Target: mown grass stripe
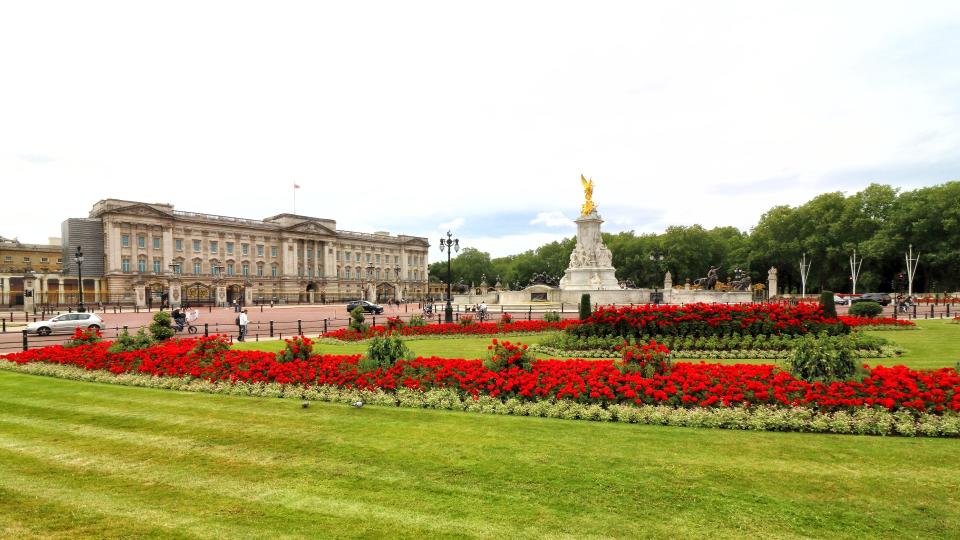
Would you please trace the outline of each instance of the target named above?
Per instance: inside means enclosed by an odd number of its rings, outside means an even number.
[[[184,489],[206,508],[221,509],[198,517],[216,523],[231,520],[232,503],[219,494],[234,496],[247,506],[272,508],[263,523],[281,523],[273,536],[307,531],[320,519],[344,533],[397,536],[410,531],[425,535],[575,537],[689,536],[708,530],[716,538],[750,535],[777,537],[829,536],[839,538],[899,536],[950,537],[958,528],[956,441],[704,430],[481,415],[441,411],[366,407],[361,410],[321,403],[302,411],[294,401],[194,394],[85,383],[0,372],[0,434],[7,443],[35,448],[44,458],[101,455],[108,465],[144,461],[145,478],[133,469],[122,469],[123,478],[113,478],[95,462],[68,469],[52,467],[52,477],[37,476],[51,490],[63,482],[98,490],[102,479],[138,502],[177,512],[203,513],[170,500],[166,485]],[[419,515],[440,524],[432,528],[376,517],[362,518],[349,514],[321,517],[283,507],[283,501],[311,500],[352,500],[391,512]],[[228,460],[231,449],[254,456],[280,456],[280,464],[258,475],[255,464]],[[32,458],[28,451],[0,453],[0,470]],[[164,441],[143,438],[151,433],[183,442],[166,452],[156,447]],[[76,388],[88,394],[74,400],[65,398]],[[56,418],[64,418],[65,431],[56,432]],[[42,472],[50,465],[40,459],[34,469]],[[479,528],[452,526],[459,520]],[[164,396],[177,407],[164,408]],[[386,478],[369,480],[368,471]]]

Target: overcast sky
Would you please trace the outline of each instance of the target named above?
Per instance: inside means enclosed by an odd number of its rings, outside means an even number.
[[[436,238],[450,226],[463,244],[504,256],[571,235],[582,198],[581,172],[596,182],[594,197],[607,230],[662,231],[667,225],[733,225],[746,230],[774,204],[797,205],[824,191],[856,191],[874,181],[910,189],[960,178],[960,2],[537,2],[129,2],[0,2],[0,235],[38,243],[58,234],[62,219],[86,215],[96,201],[108,197],[172,203],[177,209],[251,218],[293,211],[293,184],[298,182],[296,213],[335,219],[341,229],[424,235],[432,242],[431,259],[440,259]]]

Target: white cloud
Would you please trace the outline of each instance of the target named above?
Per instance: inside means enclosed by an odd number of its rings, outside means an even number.
[[[561,227],[565,228],[575,226],[572,220],[559,211],[550,211],[548,212],[539,212],[535,218],[529,222],[531,225],[542,224],[548,227]]]
[[[544,244],[569,238],[572,234],[532,233],[512,234],[494,237],[490,236],[472,237],[461,240],[461,245],[473,247],[480,251],[489,253],[493,258],[519,253],[536,248]]]
[[[459,217],[450,221],[438,224],[437,229],[443,232],[449,231],[453,231],[457,229],[462,228],[465,223],[465,218]]]
[[[342,229],[373,231],[380,216],[417,216],[418,229],[390,232],[426,234],[482,224],[496,215],[531,216],[545,208],[575,216],[582,201],[579,174],[595,178],[594,199],[601,210],[634,206],[662,209],[656,223],[751,226],[772,205],[800,203],[824,190],[857,190],[871,181],[897,183],[891,169],[924,185],[957,178],[956,171],[905,174],[932,163],[954,163],[960,154],[957,99],[960,2],[725,3],[553,3],[547,11],[538,3],[396,3],[284,3],[265,9],[225,2],[168,2],[161,11],[139,2],[59,2],[14,2],[4,6],[0,30],[0,54],[0,180],[4,201],[0,234],[38,243],[58,234],[63,218],[86,215],[97,200],[109,197],[171,203],[180,209],[258,219],[292,209],[292,182],[298,181],[297,212],[335,219]],[[521,221],[504,245],[523,237],[528,223]],[[781,185],[757,188],[770,178],[790,178]],[[650,226],[638,212],[638,227]]]

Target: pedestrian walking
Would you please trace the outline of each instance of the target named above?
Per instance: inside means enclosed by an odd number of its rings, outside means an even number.
[[[239,332],[238,341],[245,341],[245,335],[246,337],[248,323],[247,310],[242,310],[237,318],[237,323],[239,328]]]

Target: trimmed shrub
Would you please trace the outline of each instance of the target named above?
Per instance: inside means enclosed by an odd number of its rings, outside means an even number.
[[[833,318],[837,318],[837,315],[833,292],[828,290],[821,291],[820,302],[825,317]]]
[[[175,331],[172,325],[172,318],[169,312],[161,311],[153,315],[153,321],[149,327],[150,332],[156,341],[164,341],[171,338],[175,335]]]
[[[122,331],[108,349],[110,353],[130,352],[138,350],[146,349],[154,345],[157,341],[147,334],[145,328],[140,328],[136,335],[131,336],[126,329]]]
[[[65,348],[71,348],[90,344],[100,342],[102,338],[101,332],[95,328],[90,328],[86,329],[76,328],[70,340],[67,341],[64,345]]]
[[[646,378],[652,378],[657,375],[668,375],[672,366],[669,349],[654,341],[649,343],[641,345],[630,345],[624,341],[621,351],[622,359],[613,363],[621,373],[639,373]]]
[[[579,308],[579,316],[580,320],[585,320],[589,318],[592,312],[591,305],[590,294],[584,293],[581,297]]]
[[[300,336],[296,336],[285,340],[285,349],[278,352],[276,356],[277,362],[286,363],[296,361],[308,361],[313,352],[313,341],[306,337]]]
[[[488,352],[486,357],[483,361],[483,366],[490,370],[498,372],[509,367],[518,367],[529,371],[533,363],[536,359],[526,344],[516,343],[494,339],[488,347]]]
[[[363,307],[359,306],[350,311],[351,320],[349,327],[359,333],[362,333],[366,331],[369,326],[364,323],[365,319]]]
[[[419,327],[426,326],[427,324],[422,315],[418,314],[412,316],[406,325],[413,327]]]
[[[546,322],[560,322],[561,318],[559,313],[555,311],[549,311],[544,314],[543,320]]]
[[[875,302],[866,301],[864,302],[857,302],[850,307],[849,314],[853,316],[866,317],[875,317],[882,313],[883,308],[880,304]]]
[[[858,369],[857,359],[854,353],[854,344],[852,339],[847,337],[832,339],[825,337],[804,336],[797,344],[789,361],[789,371],[799,379],[812,382],[848,381],[857,375]]]
[[[357,364],[358,370],[364,372],[369,372],[376,371],[378,368],[386,370],[394,366],[399,360],[412,358],[413,354],[402,339],[396,336],[389,335],[384,337],[379,336],[372,339],[369,346],[365,357],[360,359]]]

